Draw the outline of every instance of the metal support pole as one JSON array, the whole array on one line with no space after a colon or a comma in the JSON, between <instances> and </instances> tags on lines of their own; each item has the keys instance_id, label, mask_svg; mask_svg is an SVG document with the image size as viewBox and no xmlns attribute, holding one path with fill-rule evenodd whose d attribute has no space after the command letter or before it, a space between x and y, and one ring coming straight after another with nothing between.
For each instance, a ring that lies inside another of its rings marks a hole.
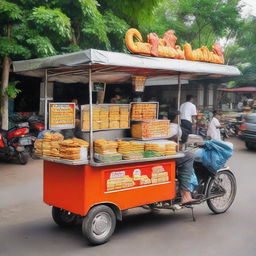
<instances>
[{"instance_id":1,"label":"metal support pole","mask_svg":"<svg viewBox=\"0 0 256 256\"><path fill-rule=\"evenodd\" d=\"M45 129L49 128L48 127L48 97L47 93L48 87L48 74L47 69L45 69L44 76L44 119Z\"/></svg>"},{"instance_id":2,"label":"metal support pole","mask_svg":"<svg viewBox=\"0 0 256 256\"><path fill-rule=\"evenodd\" d=\"M181 78L179 73L178 78L178 95L177 104L177 108L178 112L180 110L181 94ZM181 124L180 115L178 117L178 126L180 127ZM177 140L178 148L179 150L179 143L180 145L179 140L179 136L177 136Z\"/></svg>"},{"instance_id":3,"label":"metal support pole","mask_svg":"<svg viewBox=\"0 0 256 256\"><path fill-rule=\"evenodd\" d=\"M92 97L92 91L93 87L92 76L91 68L89 68L89 105L90 121L90 137L89 141L90 145L90 161L93 162L94 162L93 153L93 114Z\"/></svg>"}]
</instances>

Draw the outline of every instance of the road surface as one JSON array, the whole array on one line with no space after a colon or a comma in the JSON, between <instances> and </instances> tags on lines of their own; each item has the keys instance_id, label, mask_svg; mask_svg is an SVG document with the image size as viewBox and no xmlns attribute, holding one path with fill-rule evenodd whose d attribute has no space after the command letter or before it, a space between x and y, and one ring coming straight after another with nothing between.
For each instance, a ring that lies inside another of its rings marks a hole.
<instances>
[{"instance_id":1,"label":"road surface","mask_svg":"<svg viewBox=\"0 0 256 256\"><path fill-rule=\"evenodd\" d=\"M123 222L118 224L116 231L109 243L96 247L91 247L84 240L79 226L68 230L57 227L51 219L51 208L42 202L42 160L32 160L25 166L13 164L0 163L0 256L50 256L54 255L69 256L88 256L145 255L149 256L154 255L210 256L252 256L256 255L256 206L255 202L256 190L256 152L248 152L241 141L233 140L235 144L235 153L229 164L233 170L237 179L238 190L236 199L229 211L220 215L212 215L206 204L195 207L197 221L192 223L191 212L187 209L174 213L167 210L162 210L156 213L152 213L146 210L138 208L129 210L124 218Z\"/></svg>"}]
</instances>

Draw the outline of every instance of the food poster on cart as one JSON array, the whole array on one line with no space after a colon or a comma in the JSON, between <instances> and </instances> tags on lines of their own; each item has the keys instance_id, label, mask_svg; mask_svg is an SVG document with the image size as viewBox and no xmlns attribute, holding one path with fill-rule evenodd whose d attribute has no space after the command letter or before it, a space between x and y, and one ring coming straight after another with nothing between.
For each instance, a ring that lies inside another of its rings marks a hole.
<instances>
[{"instance_id":1,"label":"food poster on cart","mask_svg":"<svg viewBox=\"0 0 256 256\"><path fill-rule=\"evenodd\" d=\"M53 130L67 129L71 129L75 128L75 103L50 103L49 106L49 128Z\"/></svg>"},{"instance_id":2,"label":"food poster on cart","mask_svg":"<svg viewBox=\"0 0 256 256\"><path fill-rule=\"evenodd\" d=\"M111 170L105 172L105 185L106 183L105 191L108 192L125 189L151 185L155 185L168 182L172 179L171 174L171 164L159 164L128 168Z\"/></svg>"}]
</instances>

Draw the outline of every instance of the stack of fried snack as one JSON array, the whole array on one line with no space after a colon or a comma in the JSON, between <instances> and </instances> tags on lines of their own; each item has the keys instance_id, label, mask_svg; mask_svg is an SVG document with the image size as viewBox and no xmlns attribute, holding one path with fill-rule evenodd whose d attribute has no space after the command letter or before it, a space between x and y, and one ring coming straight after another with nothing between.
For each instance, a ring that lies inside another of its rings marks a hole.
<instances>
[{"instance_id":1,"label":"stack of fried snack","mask_svg":"<svg viewBox=\"0 0 256 256\"><path fill-rule=\"evenodd\" d=\"M125 106L119 105L93 105L93 110L92 108L93 114L93 129L96 130L112 129L125 128L129 128L129 109L128 105L123 105ZM89 130L90 114L88 105L86 105L82 107L82 130Z\"/></svg>"},{"instance_id":2,"label":"stack of fried snack","mask_svg":"<svg viewBox=\"0 0 256 256\"><path fill-rule=\"evenodd\" d=\"M142 151L144 151L144 143L133 141L125 141L119 140L118 143L118 153L125 154L133 152Z\"/></svg>"},{"instance_id":3,"label":"stack of fried snack","mask_svg":"<svg viewBox=\"0 0 256 256\"><path fill-rule=\"evenodd\" d=\"M135 183L133 179L127 175L126 176L119 178L111 178L107 180L107 191L109 191L121 189L132 187L136 184Z\"/></svg>"},{"instance_id":4,"label":"stack of fried snack","mask_svg":"<svg viewBox=\"0 0 256 256\"><path fill-rule=\"evenodd\" d=\"M129 126L129 107L127 106L120 106L120 128L128 128Z\"/></svg>"},{"instance_id":5,"label":"stack of fried snack","mask_svg":"<svg viewBox=\"0 0 256 256\"><path fill-rule=\"evenodd\" d=\"M42 155L46 157L57 158L59 157L59 144L64 138L62 134L58 133L52 133L48 132L44 134L44 138L42 142Z\"/></svg>"},{"instance_id":6,"label":"stack of fried snack","mask_svg":"<svg viewBox=\"0 0 256 256\"><path fill-rule=\"evenodd\" d=\"M109 127L109 110L108 106L100 106L100 110L99 123L99 129L108 129Z\"/></svg>"},{"instance_id":7,"label":"stack of fried snack","mask_svg":"<svg viewBox=\"0 0 256 256\"><path fill-rule=\"evenodd\" d=\"M165 144L157 141L153 142L151 142L145 143L145 151L153 151L158 152L162 155L164 155L165 151Z\"/></svg>"},{"instance_id":8,"label":"stack of fried snack","mask_svg":"<svg viewBox=\"0 0 256 256\"><path fill-rule=\"evenodd\" d=\"M133 141L124 141L120 140L119 142L118 140L118 153L123 154L123 159L126 160L136 159L140 159L144 157L144 143L141 143Z\"/></svg>"},{"instance_id":9,"label":"stack of fried snack","mask_svg":"<svg viewBox=\"0 0 256 256\"><path fill-rule=\"evenodd\" d=\"M90 126L90 113L89 106L87 105L82 107L82 129L85 130L89 130ZM96 130L100 129L99 120L100 122L100 107L98 106L93 106L92 112L93 112L92 116L93 122L93 129Z\"/></svg>"},{"instance_id":10,"label":"stack of fried snack","mask_svg":"<svg viewBox=\"0 0 256 256\"><path fill-rule=\"evenodd\" d=\"M43 143L43 139L36 139L34 144L35 152L37 155L43 155L43 151L42 147Z\"/></svg>"},{"instance_id":11,"label":"stack of fried snack","mask_svg":"<svg viewBox=\"0 0 256 256\"><path fill-rule=\"evenodd\" d=\"M133 175L133 180L135 181L136 185L146 185L151 184L151 179L146 175Z\"/></svg>"},{"instance_id":12,"label":"stack of fried snack","mask_svg":"<svg viewBox=\"0 0 256 256\"><path fill-rule=\"evenodd\" d=\"M170 143L166 143L165 148L165 155L167 156L171 155L175 155L177 152L177 143L173 142L168 142Z\"/></svg>"},{"instance_id":13,"label":"stack of fried snack","mask_svg":"<svg viewBox=\"0 0 256 256\"><path fill-rule=\"evenodd\" d=\"M109 162L118 161L122 160L122 155L117 152L118 144L116 141L108 141L103 139L99 139L94 141L94 150L95 154L94 155L95 159L101 162Z\"/></svg>"},{"instance_id":14,"label":"stack of fried snack","mask_svg":"<svg viewBox=\"0 0 256 256\"><path fill-rule=\"evenodd\" d=\"M167 173L163 166L159 165L161 166L156 166L152 168L152 173L151 180L152 184L160 183L169 181L169 177L168 172Z\"/></svg>"},{"instance_id":15,"label":"stack of fried snack","mask_svg":"<svg viewBox=\"0 0 256 256\"><path fill-rule=\"evenodd\" d=\"M132 125L131 130L132 137L136 138L145 139L164 138L169 137L170 131L170 121L168 120L155 120L153 121L142 121L138 123Z\"/></svg>"},{"instance_id":16,"label":"stack of fried snack","mask_svg":"<svg viewBox=\"0 0 256 256\"><path fill-rule=\"evenodd\" d=\"M132 105L131 116L131 120L153 120L157 118L157 104L155 103L133 103Z\"/></svg>"},{"instance_id":17,"label":"stack of fried snack","mask_svg":"<svg viewBox=\"0 0 256 256\"><path fill-rule=\"evenodd\" d=\"M94 151L99 154L106 155L116 154L117 153L118 143L115 141L108 141L104 139L99 139L94 141Z\"/></svg>"},{"instance_id":18,"label":"stack of fried snack","mask_svg":"<svg viewBox=\"0 0 256 256\"><path fill-rule=\"evenodd\" d=\"M145 152L149 155L144 157L153 157L152 154L156 152L160 154L156 154L159 156L159 155L164 156L175 155L176 153L176 148L177 144L174 142L166 140L162 140L158 141L154 141L145 143ZM151 151L151 155L150 153Z\"/></svg>"},{"instance_id":19,"label":"stack of fried snack","mask_svg":"<svg viewBox=\"0 0 256 256\"><path fill-rule=\"evenodd\" d=\"M120 107L118 106L112 105L114 106L109 106L109 128L112 129L120 128Z\"/></svg>"},{"instance_id":20,"label":"stack of fried snack","mask_svg":"<svg viewBox=\"0 0 256 256\"><path fill-rule=\"evenodd\" d=\"M74 160L80 160L80 157L81 147L86 147L86 149L89 145L89 143L81 139L74 138L72 139L62 140L64 141L60 142L60 148L59 153L60 151L60 157L64 159L76 161Z\"/></svg>"}]
</instances>

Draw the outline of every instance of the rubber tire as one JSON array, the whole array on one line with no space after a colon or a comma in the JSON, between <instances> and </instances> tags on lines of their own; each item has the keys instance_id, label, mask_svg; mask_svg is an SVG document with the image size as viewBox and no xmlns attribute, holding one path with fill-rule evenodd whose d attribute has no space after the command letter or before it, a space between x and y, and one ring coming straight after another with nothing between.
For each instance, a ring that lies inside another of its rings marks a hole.
<instances>
[{"instance_id":1,"label":"rubber tire","mask_svg":"<svg viewBox=\"0 0 256 256\"><path fill-rule=\"evenodd\" d=\"M247 141L245 141L245 145L248 150L254 150L256 147L254 147L252 143Z\"/></svg>"},{"instance_id":2,"label":"rubber tire","mask_svg":"<svg viewBox=\"0 0 256 256\"><path fill-rule=\"evenodd\" d=\"M21 153L18 153L18 160L20 164L25 165L27 164L28 160L29 157L27 153L23 152L19 152Z\"/></svg>"},{"instance_id":3,"label":"rubber tire","mask_svg":"<svg viewBox=\"0 0 256 256\"><path fill-rule=\"evenodd\" d=\"M108 206L104 205L99 205L92 208L85 217L82 224L82 232L84 237L88 240L90 244L94 245L98 245L106 243L111 237L113 234L115 230L116 224L116 215L112 209ZM112 224L111 228L108 234L104 238L100 239L96 238L93 233L92 230L92 224L93 220L98 213L100 213L101 212L106 212L110 215Z\"/></svg>"},{"instance_id":4,"label":"rubber tire","mask_svg":"<svg viewBox=\"0 0 256 256\"><path fill-rule=\"evenodd\" d=\"M231 199L228 205L223 209L217 209L212 203L211 199L209 199L207 200L207 204L209 208L212 212L216 214L220 214L225 212L229 209L233 202L235 198L237 189L236 181L235 177L231 171L227 170L222 170L217 173L215 177L224 173L231 177L231 183L232 181L231 189L233 190ZM209 196L210 192L211 185L214 181L214 177L213 179L212 177L207 187L206 196L206 197Z\"/></svg>"},{"instance_id":5,"label":"rubber tire","mask_svg":"<svg viewBox=\"0 0 256 256\"><path fill-rule=\"evenodd\" d=\"M62 212L66 210L64 210L53 206L52 209L52 217L54 221L58 226L63 227L68 227L73 226L76 220L76 215L72 213L69 214L71 214L70 217L71 215L71 220L67 222L62 216Z\"/></svg>"}]
</instances>

